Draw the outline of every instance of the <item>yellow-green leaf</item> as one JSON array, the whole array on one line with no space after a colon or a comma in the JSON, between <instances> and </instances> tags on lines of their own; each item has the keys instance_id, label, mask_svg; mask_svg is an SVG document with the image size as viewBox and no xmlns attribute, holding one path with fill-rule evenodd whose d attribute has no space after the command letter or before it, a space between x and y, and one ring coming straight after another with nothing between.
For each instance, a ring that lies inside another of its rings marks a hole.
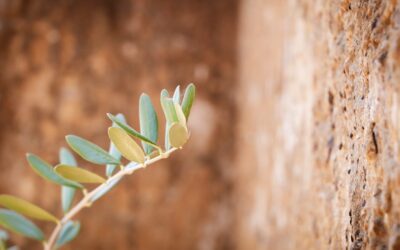
<instances>
[{"instance_id":1,"label":"yellow-green leaf","mask_svg":"<svg viewBox=\"0 0 400 250\"><path fill-rule=\"evenodd\" d=\"M111 141L110 143L109 150L109 154L114 157L114 158L119 160L121 159L121 155L119 151L118 151L115 146ZM108 177L112 176L113 173L117 165L111 164L107 164L106 169L106 174ZM115 116L116 120L117 119L122 123L126 124L126 120L124 115L120 113ZM113 127L118 127L117 123L113 121L112 126Z\"/></svg>"},{"instance_id":2,"label":"yellow-green leaf","mask_svg":"<svg viewBox=\"0 0 400 250\"><path fill-rule=\"evenodd\" d=\"M58 222L58 219L54 216L48 212L41 208L29 202L14 196L10 195L0 195L0 205L7 208L15 211L19 213L27 216L33 218L41 220L49 221Z\"/></svg>"},{"instance_id":3,"label":"yellow-green leaf","mask_svg":"<svg viewBox=\"0 0 400 250\"><path fill-rule=\"evenodd\" d=\"M104 183L106 180L102 177L85 169L79 168L80 167L71 166L63 164L60 164L55 167L55 172L67 179L82 183Z\"/></svg>"},{"instance_id":4,"label":"yellow-green leaf","mask_svg":"<svg viewBox=\"0 0 400 250\"><path fill-rule=\"evenodd\" d=\"M169 139L170 143L173 147L178 148L182 147L187 141L189 137L188 131L187 131L186 127L182 126L182 124L178 123L173 123L170 128L168 134L169 132Z\"/></svg>"},{"instance_id":5,"label":"yellow-green leaf","mask_svg":"<svg viewBox=\"0 0 400 250\"><path fill-rule=\"evenodd\" d=\"M140 163L144 163L145 159L145 155L142 149L124 130L120 128L114 127L110 127L108 131L108 134L110 139L121 153L124 157L131 161Z\"/></svg>"},{"instance_id":6,"label":"yellow-green leaf","mask_svg":"<svg viewBox=\"0 0 400 250\"><path fill-rule=\"evenodd\" d=\"M186 123L186 118L181 107L178 103L174 103L176 113L180 124L185 127L187 126Z\"/></svg>"}]
</instances>

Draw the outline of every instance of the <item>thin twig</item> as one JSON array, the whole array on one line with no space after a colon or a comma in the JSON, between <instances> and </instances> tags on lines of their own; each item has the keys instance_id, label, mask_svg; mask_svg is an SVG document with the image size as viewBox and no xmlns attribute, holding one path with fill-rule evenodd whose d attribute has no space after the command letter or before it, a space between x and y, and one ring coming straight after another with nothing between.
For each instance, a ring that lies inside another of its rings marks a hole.
<instances>
[{"instance_id":1,"label":"thin twig","mask_svg":"<svg viewBox=\"0 0 400 250\"><path fill-rule=\"evenodd\" d=\"M53 250L58 236L63 226L84 208L90 206L92 202L89 200L93 197L104 187L109 183L117 179L131 174L138 169L143 168L151 164L163 159L168 158L171 153L178 149L177 148L173 148L168 151L159 155L156 157L148 160L144 163L135 166L135 168L127 168L128 164L118 172L107 180L108 181L100 185L90 192L85 195L68 213L67 212L54 229L47 243L44 244L44 250Z\"/></svg>"}]
</instances>

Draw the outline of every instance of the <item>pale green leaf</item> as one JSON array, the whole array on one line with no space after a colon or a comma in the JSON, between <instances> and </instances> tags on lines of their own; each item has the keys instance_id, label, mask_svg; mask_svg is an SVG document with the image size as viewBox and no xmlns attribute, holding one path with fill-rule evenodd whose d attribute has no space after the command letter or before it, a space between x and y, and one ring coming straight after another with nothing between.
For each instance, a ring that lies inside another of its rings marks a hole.
<instances>
[{"instance_id":1,"label":"pale green leaf","mask_svg":"<svg viewBox=\"0 0 400 250\"><path fill-rule=\"evenodd\" d=\"M140 95L139 106L139 117L140 122L141 134L147 138L148 138L153 142L157 142L158 138L158 121L156 112L149 96L145 94ZM154 149L155 148L142 141L142 144L146 155L151 153Z\"/></svg>"},{"instance_id":2,"label":"pale green leaf","mask_svg":"<svg viewBox=\"0 0 400 250\"><path fill-rule=\"evenodd\" d=\"M11 210L5 209L0 209L0 226L1 226L15 233L23 235L29 238L31 238L35 239L39 241L43 241L45 238L43 232L34 224L32 222L21 215Z\"/></svg>"},{"instance_id":3,"label":"pale green leaf","mask_svg":"<svg viewBox=\"0 0 400 250\"><path fill-rule=\"evenodd\" d=\"M185 93L182 102L182 108L184 115L185 113L186 120L188 120L190 114L191 108L195 98L195 94L196 90L195 89L195 85L191 83L191 84L188 85L185 91Z\"/></svg>"},{"instance_id":4,"label":"pale green leaf","mask_svg":"<svg viewBox=\"0 0 400 250\"><path fill-rule=\"evenodd\" d=\"M76 182L68 180L60 176L56 173L54 171L52 166L37 156L33 154L27 154L27 159L30 165L36 173L45 179L57 184L81 189L84 187L80 184Z\"/></svg>"},{"instance_id":5,"label":"pale green leaf","mask_svg":"<svg viewBox=\"0 0 400 250\"><path fill-rule=\"evenodd\" d=\"M108 134L110 139L125 158L131 161L142 163L145 161L145 155L143 151L139 145L122 129L120 128L110 127L108 131Z\"/></svg>"},{"instance_id":6,"label":"pale green leaf","mask_svg":"<svg viewBox=\"0 0 400 250\"><path fill-rule=\"evenodd\" d=\"M134 129L127 124L123 122L111 114L108 113L107 116L121 128L126 132L131 135L139 139L156 148L159 148L156 143L156 142L151 141L150 139L142 135Z\"/></svg>"},{"instance_id":7,"label":"pale green leaf","mask_svg":"<svg viewBox=\"0 0 400 250\"><path fill-rule=\"evenodd\" d=\"M61 164L60 164L55 167L55 172L67 179L81 183L104 183L106 180L102 177L94 173L82 168Z\"/></svg>"},{"instance_id":8,"label":"pale green leaf","mask_svg":"<svg viewBox=\"0 0 400 250\"><path fill-rule=\"evenodd\" d=\"M120 160L121 159L121 155L120 153L112 142L110 142L109 153L112 156L116 159ZM108 177L112 176L113 173L116 167L116 165L111 164L107 164L106 169L106 174ZM121 122L125 124L126 124L126 120L123 114L117 114L115 117ZM114 122L113 122L112 127L120 127Z\"/></svg>"},{"instance_id":9,"label":"pale green leaf","mask_svg":"<svg viewBox=\"0 0 400 250\"><path fill-rule=\"evenodd\" d=\"M165 146L165 150L169 150L170 148L169 140L168 135L169 128L170 124L169 124L167 119L165 126L165 140L164 138ZM169 94L167 90L165 89L163 89L160 94L160 103L162 104L164 98L168 98L169 96Z\"/></svg>"},{"instance_id":10,"label":"pale green leaf","mask_svg":"<svg viewBox=\"0 0 400 250\"><path fill-rule=\"evenodd\" d=\"M167 90L165 89L163 89L160 94L160 102L164 97L167 98L169 97L169 94Z\"/></svg>"},{"instance_id":11,"label":"pale green leaf","mask_svg":"<svg viewBox=\"0 0 400 250\"><path fill-rule=\"evenodd\" d=\"M178 119L178 118L175 108L174 102L171 98L167 98L163 97L162 99L161 97L161 105L166 119L169 124L180 121Z\"/></svg>"},{"instance_id":12,"label":"pale green leaf","mask_svg":"<svg viewBox=\"0 0 400 250\"><path fill-rule=\"evenodd\" d=\"M53 215L41 208L29 202L14 196L10 195L0 195L0 206L2 206L9 209L24 215L35 219L56 222L56 224L59 220Z\"/></svg>"},{"instance_id":13,"label":"pale green leaf","mask_svg":"<svg viewBox=\"0 0 400 250\"><path fill-rule=\"evenodd\" d=\"M178 148L182 147L187 141L189 137L189 135L187 129L179 123L173 123L170 128L169 131L169 139L170 143L173 147Z\"/></svg>"},{"instance_id":14,"label":"pale green leaf","mask_svg":"<svg viewBox=\"0 0 400 250\"><path fill-rule=\"evenodd\" d=\"M78 234L80 230L80 223L78 222L67 221L60 231L60 233L56 242L56 247L58 248L73 240Z\"/></svg>"},{"instance_id":15,"label":"pale green leaf","mask_svg":"<svg viewBox=\"0 0 400 250\"><path fill-rule=\"evenodd\" d=\"M62 186L61 191L61 199L63 212L66 213L68 212L72 205L73 200L75 195L76 190L77 189L66 186ZM60 150L59 155L60 163L62 164L66 164L72 166L76 166L77 164L76 160L72 153L67 149L63 147Z\"/></svg>"},{"instance_id":16,"label":"pale green leaf","mask_svg":"<svg viewBox=\"0 0 400 250\"><path fill-rule=\"evenodd\" d=\"M77 136L73 135L69 135L65 137L67 142L73 150L83 158L88 161L99 165L112 164L119 165L120 163L121 162L110 155L104 150L98 146L91 142L87 140Z\"/></svg>"},{"instance_id":17,"label":"pale green leaf","mask_svg":"<svg viewBox=\"0 0 400 250\"><path fill-rule=\"evenodd\" d=\"M174 103L180 104L180 86L178 85L175 90L173 95L173 99Z\"/></svg>"}]
</instances>

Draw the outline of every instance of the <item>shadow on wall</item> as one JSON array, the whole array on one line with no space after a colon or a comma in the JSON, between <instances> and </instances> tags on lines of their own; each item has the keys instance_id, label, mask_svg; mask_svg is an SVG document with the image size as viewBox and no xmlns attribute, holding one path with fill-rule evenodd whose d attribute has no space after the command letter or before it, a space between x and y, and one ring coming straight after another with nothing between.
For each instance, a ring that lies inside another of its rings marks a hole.
<instances>
[{"instance_id":1,"label":"shadow on wall","mask_svg":"<svg viewBox=\"0 0 400 250\"><path fill-rule=\"evenodd\" d=\"M161 115L158 96L161 89L195 82L198 88L198 95L191 117L192 138L184 150L177 153L170 159L138 173L122 182L111 194L80 215L82 230L79 236L68 249L233 249L232 228L232 159L234 143L235 105L233 96L236 84L236 37L238 4L234 1L165 1L161 0L149 1L26 1L0 1L0 161L0 192L16 195L42 206L60 216L59 187L44 181L30 170L24 158L26 152L33 152L53 164L57 163L58 149L66 144L63 137L67 134L77 134L106 148L108 143L106 130L110 123L104 114L122 112L127 116L129 122L137 128L137 101L141 92L148 92ZM40 248L34 243L14 236L13 240L24 249ZM80 161L81 165L99 173L100 169ZM40 224L48 233L52 225Z\"/></svg>"}]
</instances>

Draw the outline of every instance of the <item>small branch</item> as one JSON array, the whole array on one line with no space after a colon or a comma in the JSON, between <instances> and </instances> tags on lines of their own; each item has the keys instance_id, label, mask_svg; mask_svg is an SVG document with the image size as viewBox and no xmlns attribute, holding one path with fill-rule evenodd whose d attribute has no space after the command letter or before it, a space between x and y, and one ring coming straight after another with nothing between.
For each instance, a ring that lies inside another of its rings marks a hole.
<instances>
[{"instance_id":1,"label":"small branch","mask_svg":"<svg viewBox=\"0 0 400 250\"><path fill-rule=\"evenodd\" d=\"M54 229L47 243L44 244L44 250L53 250L55 246L56 240L63 226L85 207L89 207L91 204L91 198L95 196L105 186L110 182L117 179L125 176L131 174L138 169L143 168L158 161L163 159L168 158L171 153L177 150L177 148L173 148L161 154L154 158L148 160L144 163L138 165L134 168L127 168L126 166L131 165L129 164L127 165L114 175L107 180L108 181L100 185L90 192L88 193L67 213L63 217Z\"/></svg>"}]
</instances>

